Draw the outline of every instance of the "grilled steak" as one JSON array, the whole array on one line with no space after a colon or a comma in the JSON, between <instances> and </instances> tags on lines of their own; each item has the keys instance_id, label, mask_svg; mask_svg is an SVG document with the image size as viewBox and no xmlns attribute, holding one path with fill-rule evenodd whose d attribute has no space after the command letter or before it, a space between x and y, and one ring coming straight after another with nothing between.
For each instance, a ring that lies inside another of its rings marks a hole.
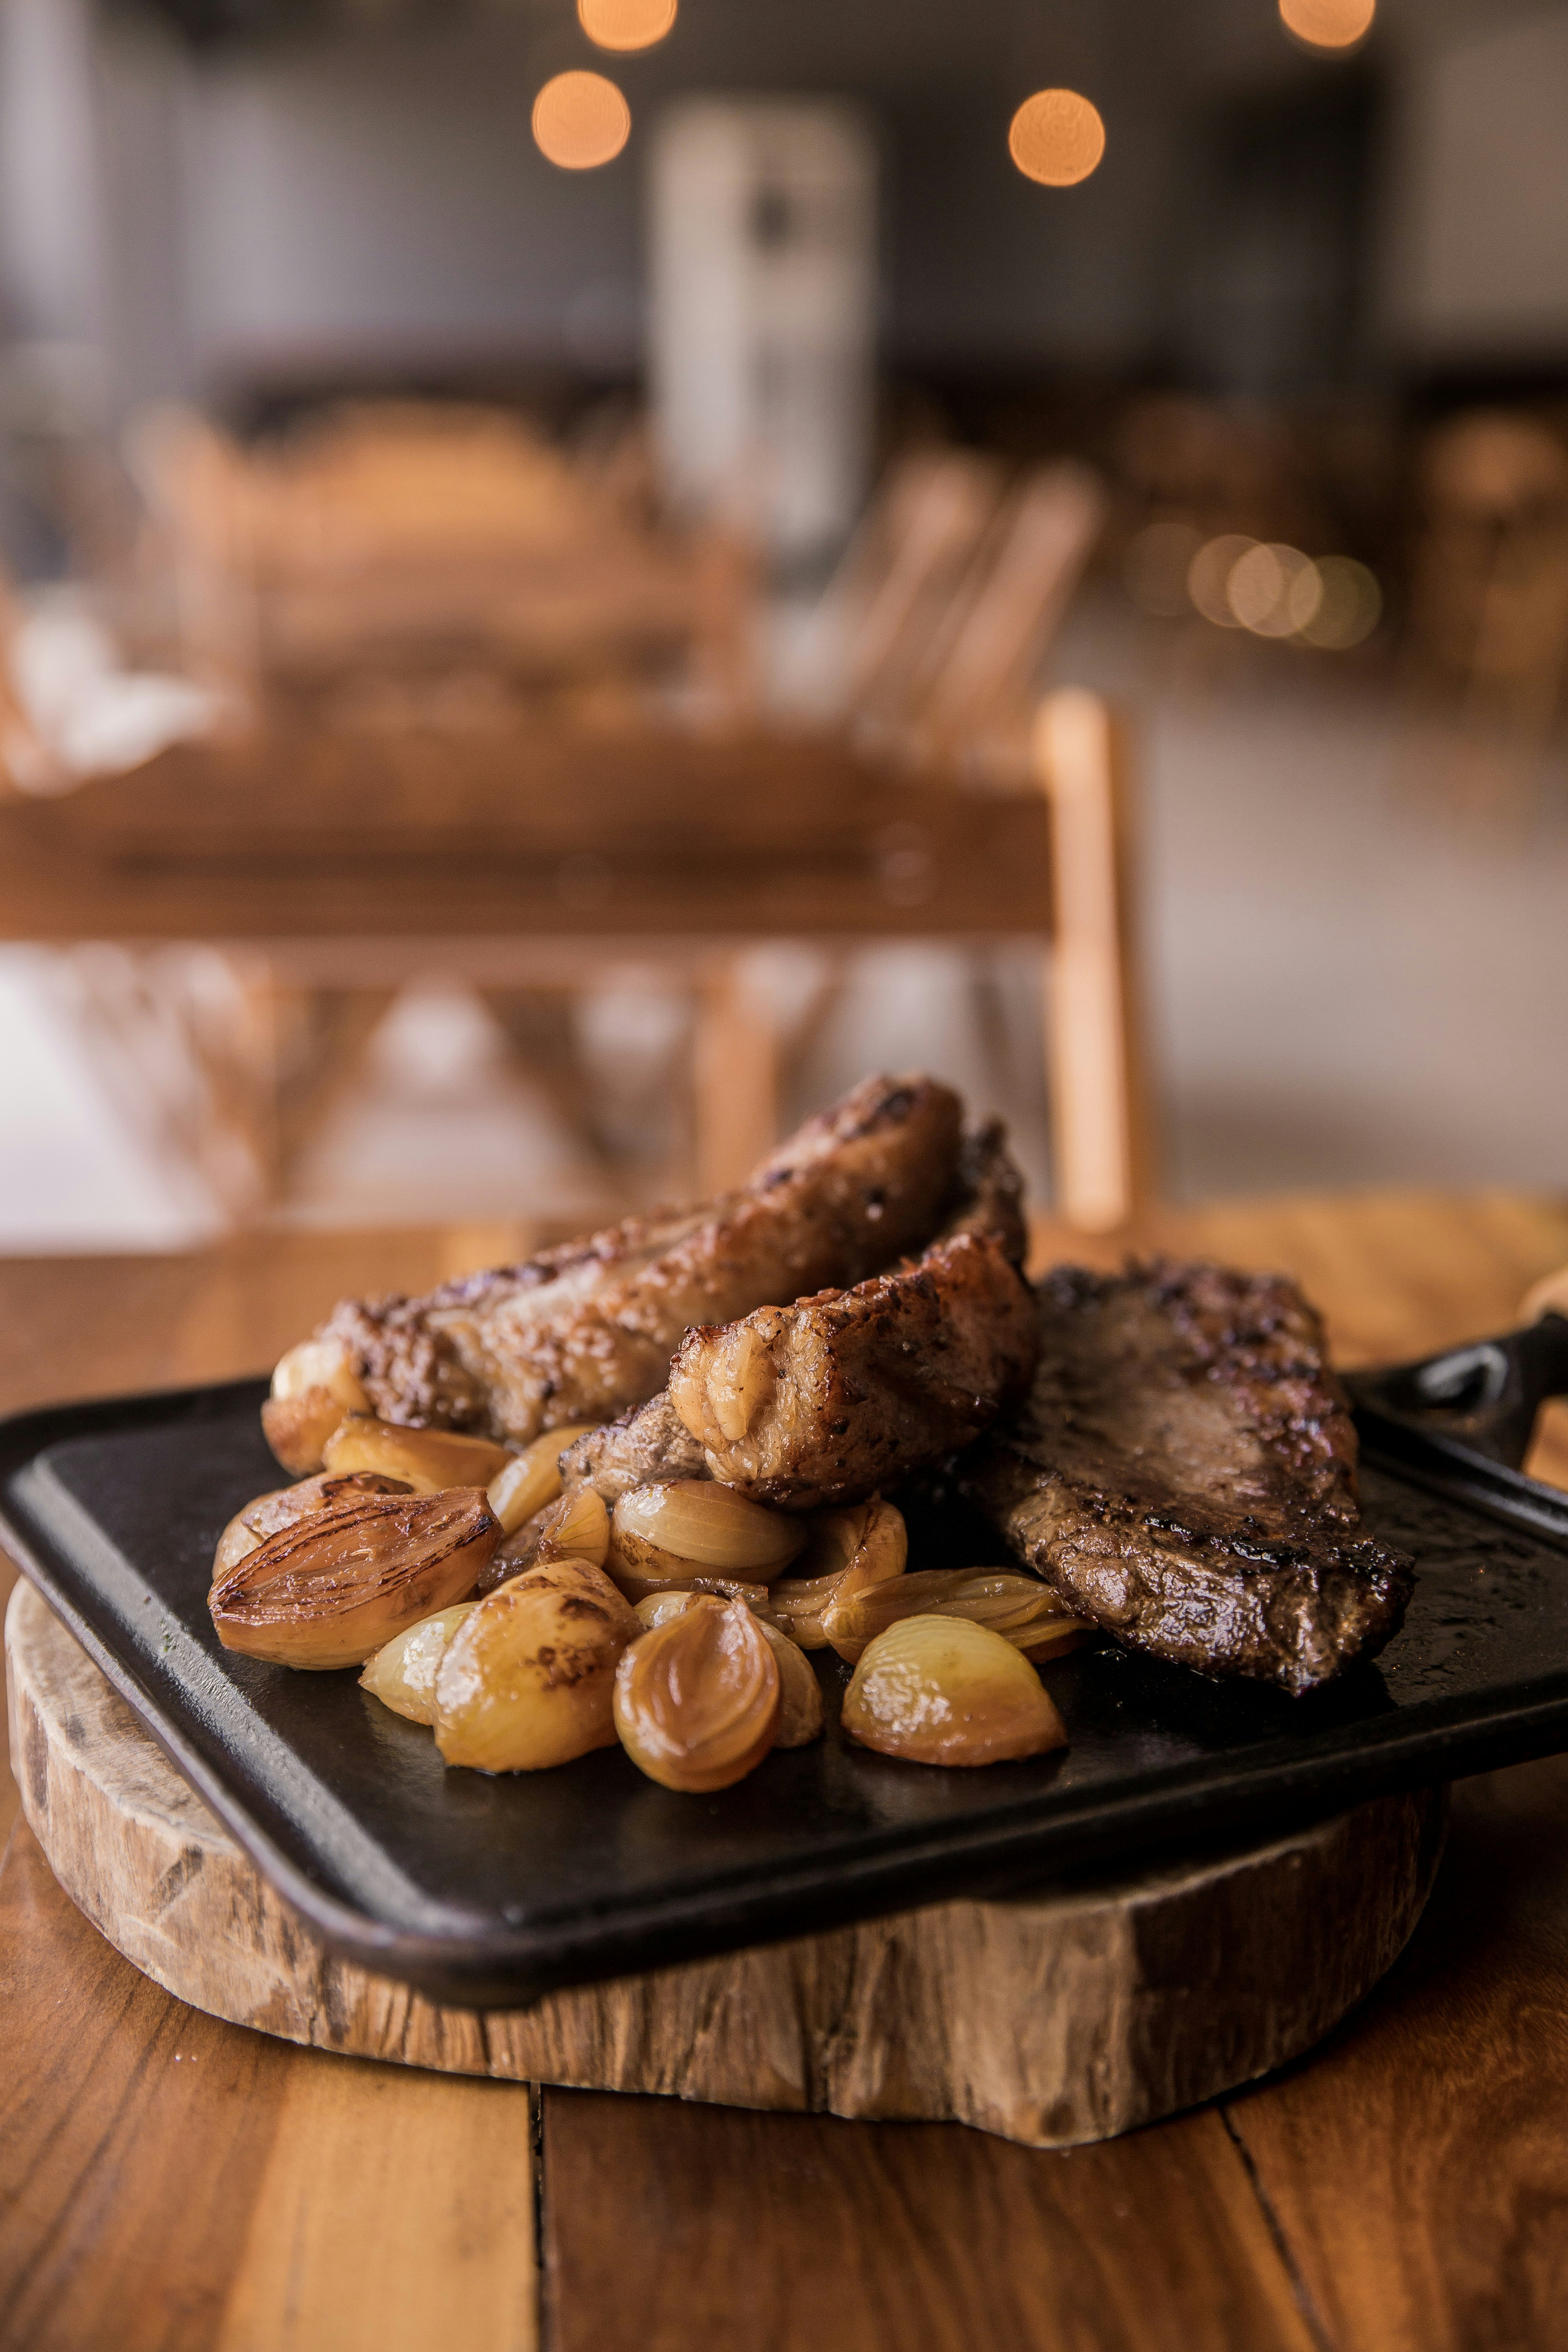
<instances>
[{"instance_id":1,"label":"grilled steak","mask_svg":"<svg viewBox=\"0 0 1568 2352\"><path fill-rule=\"evenodd\" d=\"M1355 1486L1356 1438L1343 1394L1327 1366L1321 1320L1289 1279L1156 1260L1114 1278L1060 1267L1037 1286L1040 1359L1029 1399L975 1448L964 1482L1017 1552L1076 1609L1126 1644L1214 1675L1257 1676L1300 1695L1381 1648L1399 1627L1413 1583L1409 1563L1362 1531Z\"/></svg>"},{"instance_id":2,"label":"grilled steak","mask_svg":"<svg viewBox=\"0 0 1568 2352\"><path fill-rule=\"evenodd\" d=\"M564 1423L606 1419L663 1386L673 1349L690 1323L726 1319L826 1285L852 1284L931 1234L960 1178L961 1104L951 1089L924 1077L869 1079L804 1127L761 1166L744 1188L689 1211L658 1219L633 1218L586 1240L544 1253L526 1264L464 1277L421 1297L343 1302L322 1333L342 1344L377 1414L405 1424L467 1430L517 1443Z\"/></svg>"},{"instance_id":3,"label":"grilled steak","mask_svg":"<svg viewBox=\"0 0 1568 2352\"><path fill-rule=\"evenodd\" d=\"M918 1261L851 1287L762 1308L726 1328L700 1327L688 1333L670 1367L669 1400L688 1433L700 1442L710 1473L758 1501L799 1509L860 1500L967 1444L1025 1387L1037 1346L1032 1299L1017 1266L1024 1241L1017 1177L997 1127L984 1129L966 1150L967 1198L946 1232Z\"/></svg>"},{"instance_id":4,"label":"grilled steak","mask_svg":"<svg viewBox=\"0 0 1568 2352\"><path fill-rule=\"evenodd\" d=\"M563 1485L569 1489L589 1483L610 1506L629 1490L643 1484L706 1478L710 1475L701 1444L679 1420L666 1390L638 1407L578 1439L562 1454L559 1465Z\"/></svg>"}]
</instances>

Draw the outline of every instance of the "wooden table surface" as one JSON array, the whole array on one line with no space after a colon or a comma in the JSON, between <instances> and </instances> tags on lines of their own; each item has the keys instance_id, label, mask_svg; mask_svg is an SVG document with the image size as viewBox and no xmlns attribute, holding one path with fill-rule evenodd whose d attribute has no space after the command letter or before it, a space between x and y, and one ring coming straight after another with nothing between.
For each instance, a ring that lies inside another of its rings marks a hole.
<instances>
[{"instance_id":1,"label":"wooden table surface","mask_svg":"<svg viewBox=\"0 0 1568 2352\"><path fill-rule=\"evenodd\" d=\"M1450 1847L1428 1915L1384 1985L1316 2054L1251 2091L1117 2142L1065 2154L1031 2152L957 2126L865 2125L451 2079L303 2051L194 2013L135 1974L59 1893L5 1784L9 1836L0 1871L0 2346L33 2352L1558 2352L1568 2344L1568 1762L1553 1759L1462 1785ZM342 1290L415 1286L518 1250L522 1230L473 1227L428 1234L247 1240L195 1258L0 1262L0 1406L230 1375L265 1365ZM1527 1283L1568 1258L1568 1207L1540 1200L1387 1194L1236 1205L1162 1218L1152 1239L1295 1271L1327 1309L1342 1361L1410 1355L1509 1324ZM1563 1422L1538 1446L1534 1467L1568 1484ZM1042 1228L1042 1256L1090 1254Z\"/></svg>"}]
</instances>

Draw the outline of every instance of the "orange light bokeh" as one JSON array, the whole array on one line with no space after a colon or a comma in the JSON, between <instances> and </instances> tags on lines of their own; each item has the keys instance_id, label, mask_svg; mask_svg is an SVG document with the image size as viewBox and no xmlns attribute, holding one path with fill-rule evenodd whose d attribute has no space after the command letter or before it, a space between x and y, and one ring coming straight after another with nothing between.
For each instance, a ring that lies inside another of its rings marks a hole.
<instances>
[{"instance_id":1,"label":"orange light bokeh","mask_svg":"<svg viewBox=\"0 0 1568 2352\"><path fill-rule=\"evenodd\" d=\"M1014 163L1025 175L1049 186L1069 186L1085 180L1098 166L1105 152L1106 137L1102 118L1090 101L1078 93L1062 88L1038 91L1018 107L1009 129L1008 146Z\"/></svg>"},{"instance_id":2,"label":"orange light bokeh","mask_svg":"<svg viewBox=\"0 0 1568 2352\"><path fill-rule=\"evenodd\" d=\"M1279 0L1280 17L1287 29L1310 47L1329 49L1344 48L1360 41L1370 29L1375 14L1376 0Z\"/></svg>"},{"instance_id":3,"label":"orange light bokeh","mask_svg":"<svg viewBox=\"0 0 1568 2352\"><path fill-rule=\"evenodd\" d=\"M606 77L576 69L554 76L538 93L532 111L532 131L537 144L547 159L563 170L593 169L612 160L625 146L632 125L629 108L620 90Z\"/></svg>"},{"instance_id":4,"label":"orange light bokeh","mask_svg":"<svg viewBox=\"0 0 1568 2352\"><path fill-rule=\"evenodd\" d=\"M676 21L679 0L577 0L577 12L583 30L596 46L613 51L633 51L651 47L668 35Z\"/></svg>"}]
</instances>

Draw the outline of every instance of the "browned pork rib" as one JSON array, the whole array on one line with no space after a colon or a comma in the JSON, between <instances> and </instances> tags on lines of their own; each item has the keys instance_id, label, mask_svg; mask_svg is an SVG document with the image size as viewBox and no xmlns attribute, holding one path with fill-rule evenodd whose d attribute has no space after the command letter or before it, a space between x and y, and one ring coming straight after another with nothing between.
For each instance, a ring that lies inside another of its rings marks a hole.
<instances>
[{"instance_id":1,"label":"browned pork rib","mask_svg":"<svg viewBox=\"0 0 1568 2352\"><path fill-rule=\"evenodd\" d=\"M466 1430L516 1443L556 1426L607 1419L662 1387L674 1348L689 1324L728 1318L823 1286L852 1283L931 1235L953 1192L959 1171L962 1106L950 1088L919 1076L871 1078L811 1121L760 1167L745 1187L692 1210L663 1218L629 1220L587 1240L547 1252L526 1264L456 1280L422 1298L394 1297L340 1305L322 1335L341 1346L379 1416L408 1424Z\"/></svg>"},{"instance_id":2,"label":"browned pork rib","mask_svg":"<svg viewBox=\"0 0 1568 2352\"><path fill-rule=\"evenodd\" d=\"M969 1442L1023 1389L1037 1346L1032 1299L1016 1265L1024 1241L1018 1180L996 1127L975 1139L965 1153L969 1195L945 1234L918 1261L851 1287L760 1309L726 1328L700 1327L689 1331L670 1368L669 1400L686 1431L700 1442L709 1472L757 1500L795 1509L860 1500Z\"/></svg>"},{"instance_id":3,"label":"browned pork rib","mask_svg":"<svg viewBox=\"0 0 1568 2352\"><path fill-rule=\"evenodd\" d=\"M1016 1552L1079 1611L1126 1644L1212 1675L1257 1676L1300 1695L1383 1646L1400 1625L1413 1583L1408 1563L1362 1530L1355 1484L1356 1436L1342 1393L1327 1365L1321 1319L1290 1281L1205 1265L1154 1261L1115 1278L1059 1267L1038 1286L1040 1359L1029 1398L975 1448L966 1483Z\"/></svg>"}]
</instances>

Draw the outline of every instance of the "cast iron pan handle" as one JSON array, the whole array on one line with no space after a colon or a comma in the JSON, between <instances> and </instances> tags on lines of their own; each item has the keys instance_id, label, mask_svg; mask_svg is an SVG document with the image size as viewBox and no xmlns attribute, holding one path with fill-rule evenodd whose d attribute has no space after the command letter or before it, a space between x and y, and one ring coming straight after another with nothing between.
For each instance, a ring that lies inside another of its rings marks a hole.
<instances>
[{"instance_id":1,"label":"cast iron pan handle","mask_svg":"<svg viewBox=\"0 0 1568 2352\"><path fill-rule=\"evenodd\" d=\"M1469 1343L1412 1365L1352 1376L1352 1391L1376 1410L1455 1441L1497 1463L1517 1470L1524 1463L1541 1407L1551 1398L1568 1393L1568 1267L1535 1285L1521 1305L1522 1328L1502 1337Z\"/></svg>"}]
</instances>

